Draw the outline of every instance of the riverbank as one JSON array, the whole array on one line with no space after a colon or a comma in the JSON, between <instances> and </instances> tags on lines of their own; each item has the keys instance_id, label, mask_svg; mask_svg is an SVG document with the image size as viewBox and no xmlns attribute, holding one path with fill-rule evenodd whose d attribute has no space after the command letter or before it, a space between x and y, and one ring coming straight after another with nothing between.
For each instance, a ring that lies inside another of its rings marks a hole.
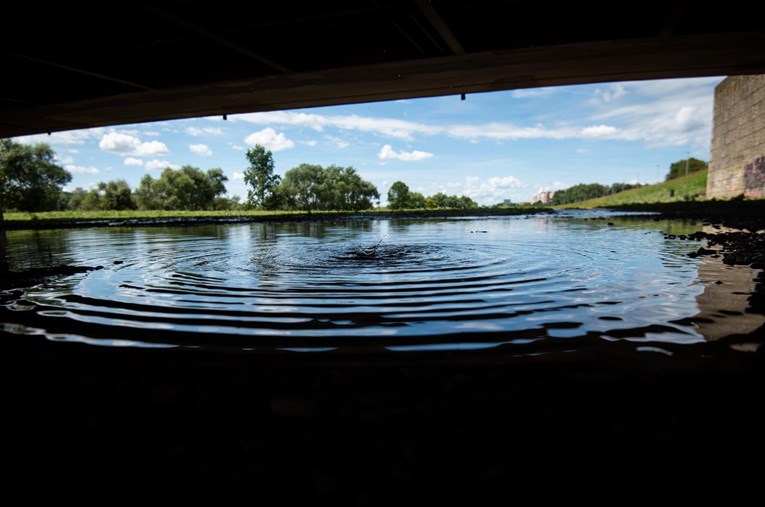
<instances>
[{"instance_id":1,"label":"riverbank","mask_svg":"<svg viewBox=\"0 0 765 507\"><path fill-rule=\"evenodd\" d=\"M312 221L430 218L498 216L511 216L552 213L553 209L533 206L514 206L505 208L482 208L467 210L443 209L387 210L309 212L277 211L250 211L246 212L214 211L187 212L183 211L126 211L80 212L12 213L6 213L4 221L0 222L0 227L8 230L101 227L131 227L205 225L211 224Z\"/></svg>"}]
</instances>

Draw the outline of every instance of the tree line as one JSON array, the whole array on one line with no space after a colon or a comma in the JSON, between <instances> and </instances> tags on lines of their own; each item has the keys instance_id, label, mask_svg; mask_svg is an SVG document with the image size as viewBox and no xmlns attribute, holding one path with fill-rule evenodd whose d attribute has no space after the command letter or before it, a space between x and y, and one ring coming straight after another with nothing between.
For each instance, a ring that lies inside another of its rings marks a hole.
<instances>
[{"instance_id":1,"label":"tree line","mask_svg":"<svg viewBox=\"0 0 765 507\"><path fill-rule=\"evenodd\" d=\"M556 191L553 195L551 205L559 205L573 203L610 195L635 188L643 186L642 184L619 183L615 183L611 185L604 185L596 183L581 183L563 190Z\"/></svg>"},{"instance_id":2,"label":"tree line","mask_svg":"<svg viewBox=\"0 0 765 507\"><path fill-rule=\"evenodd\" d=\"M89 191L80 188L64 192L63 187L72 180L72 175L57 163L55 153L47 144L26 145L7 139L0 139L0 209L35 212L59 210L105 211L110 210L236 210L251 209L319 211L340 210L358 211L372 208L379 204L380 194L374 185L360 176L355 168L332 165L327 167L305 163L286 171L283 177L275 173L272 153L261 146L255 146L245 154L249 165L244 171L244 181L248 188L248 198L243 204L237 196L227 197L225 184L228 180L220 167L205 170L189 165L177 169L165 168L157 178L146 174L134 190L122 179L99 183ZM420 193L411 191L405 183L397 180L388 191L389 207L393 209L437 208L469 209L479 207L470 197L439 193L426 197Z\"/></svg>"},{"instance_id":3,"label":"tree line","mask_svg":"<svg viewBox=\"0 0 765 507\"><path fill-rule=\"evenodd\" d=\"M707 170L708 166L707 162L692 157L690 158L671 163L669 171L665 177L665 181L666 181L698 171Z\"/></svg>"},{"instance_id":4,"label":"tree line","mask_svg":"<svg viewBox=\"0 0 765 507\"><path fill-rule=\"evenodd\" d=\"M551 205L558 205L574 203L618 193L624 191L643 186L642 184L619 183L615 183L611 185L604 185L596 183L581 183L565 189L556 191L552 198ZM692 157L690 158L677 161L671 164L669 171L665 177L666 181L695 172L708 169L708 163L704 161Z\"/></svg>"}]
</instances>

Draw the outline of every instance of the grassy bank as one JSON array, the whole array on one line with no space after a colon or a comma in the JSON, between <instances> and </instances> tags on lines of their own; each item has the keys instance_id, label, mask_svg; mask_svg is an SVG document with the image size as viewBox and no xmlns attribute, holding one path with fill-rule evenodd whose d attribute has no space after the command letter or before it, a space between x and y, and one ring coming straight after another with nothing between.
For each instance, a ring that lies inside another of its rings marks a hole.
<instances>
[{"instance_id":1,"label":"grassy bank","mask_svg":"<svg viewBox=\"0 0 765 507\"><path fill-rule=\"evenodd\" d=\"M396 218L418 218L462 216L506 216L550 212L552 209L527 206L514 206L505 208L481 208L469 210L441 209L387 210L383 209L360 211L324 211L311 213L302 211L265 211L261 210L243 211L66 211L31 213L23 212L11 212L5 214L4 228L12 229L72 227L85 226L156 225L175 225L216 223L314 220Z\"/></svg>"},{"instance_id":2,"label":"grassy bank","mask_svg":"<svg viewBox=\"0 0 765 507\"><path fill-rule=\"evenodd\" d=\"M648 203L659 203L682 202L697 200L704 197L707 181L707 170L694 173L661 183L629 190L612 195L560 206L566 208L585 208L606 207Z\"/></svg>"}]
</instances>

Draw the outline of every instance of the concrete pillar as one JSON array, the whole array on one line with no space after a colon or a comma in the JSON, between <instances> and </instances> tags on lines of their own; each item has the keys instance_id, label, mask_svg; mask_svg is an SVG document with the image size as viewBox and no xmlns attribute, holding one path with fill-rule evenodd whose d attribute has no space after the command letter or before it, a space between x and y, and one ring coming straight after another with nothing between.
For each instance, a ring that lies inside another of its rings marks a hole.
<instances>
[{"instance_id":1,"label":"concrete pillar","mask_svg":"<svg viewBox=\"0 0 765 507\"><path fill-rule=\"evenodd\" d=\"M707 198L729 198L741 195L749 197L765 197L765 75L728 77L715 88L714 114L709 172L707 187Z\"/></svg>"}]
</instances>

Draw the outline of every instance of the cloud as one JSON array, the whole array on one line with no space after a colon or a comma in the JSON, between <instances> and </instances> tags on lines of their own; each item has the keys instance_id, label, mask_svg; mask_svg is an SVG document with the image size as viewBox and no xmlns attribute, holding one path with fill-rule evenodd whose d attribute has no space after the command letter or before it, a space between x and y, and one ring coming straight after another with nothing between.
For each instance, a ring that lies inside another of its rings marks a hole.
<instances>
[{"instance_id":1,"label":"cloud","mask_svg":"<svg viewBox=\"0 0 765 507\"><path fill-rule=\"evenodd\" d=\"M723 78L712 78L680 79L629 82L621 83L629 100L621 100L619 106L601 104L594 114L593 119L619 125L622 139L645 142L649 147L674 146L692 146L702 150L708 149L711 136L711 122L713 114L713 87Z\"/></svg>"},{"instance_id":2,"label":"cloud","mask_svg":"<svg viewBox=\"0 0 765 507\"><path fill-rule=\"evenodd\" d=\"M132 155L135 156L148 156L165 155L169 153L167 146L163 142L157 141L153 141L143 142L136 136L119 132L111 132L104 135L99 142L99 146L102 150L124 156Z\"/></svg>"},{"instance_id":3,"label":"cloud","mask_svg":"<svg viewBox=\"0 0 765 507\"><path fill-rule=\"evenodd\" d=\"M243 180L244 178L244 173L242 172L233 172L231 175L231 179L234 180Z\"/></svg>"},{"instance_id":4,"label":"cloud","mask_svg":"<svg viewBox=\"0 0 765 507\"><path fill-rule=\"evenodd\" d=\"M596 89L593 93L593 98L589 102L595 104L601 102L607 103L617 99L627 94L625 85L621 83L611 84L607 89L596 88Z\"/></svg>"},{"instance_id":5,"label":"cloud","mask_svg":"<svg viewBox=\"0 0 765 507\"><path fill-rule=\"evenodd\" d=\"M78 166L73 164L69 164L64 167L69 173L74 174L95 174L101 172L98 168L90 166Z\"/></svg>"},{"instance_id":6,"label":"cloud","mask_svg":"<svg viewBox=\"0 0 765 507\"><path fill-rule=\"evenodd\" d=\"M162 160L154 159L146 162L145 166L147 170L163 170L166 168L179 169L179 166Z\"/></svg>"},{"instance_id":7,"label":"cloud","mask_svg":"<svg viewBox=\"0 0 765 507\"><path fill-rule=\"evenodd\" d=\"M338 148L343 149L349 146L350 144L349 142L340 138L332 136L326 135L328 136L324 136L324 138L332 143Z\"/></svg>"},{"instance_id":8,"label":"cloud","mask_svg":"<svg viewBox=\"0 0 765 507\"><path fill-rule=\"evenodd\" d=\"M194 153L203 156L209 156L213 153L211 149L206 145L204 144L191 144L188 149Z\"/></svg>"},{"instance_id":9,"label":"cloud","mask_svg":"<svg viewBox=\"0 0 765 507\"><path fill-rule=\"evenodd\" d=\"M585 148L578 148L576 151L577 154L587 154L588 152L589 151Z\"/></svg>"},{"instance_id":10,"label":"cloud","mask_svg":"<svg viewBox=\"0 0 765 507\"><path fill-rule=\"evenodd\" d=\"M100 136L103 132L103 128L93 128L95 129L76 130L60 132L55 132L51 134L37 134L15 138L16 141L25 144L47 143L48 144L83 144L92 139Z\"/></svg>"},{"instance_id":11,"label":"cloud","mask_svg":"<svg viewBox=\"0 0 765 507\"><path fill-rule=\"evenodd\" d=\"M484 140L495 141L537 139L616 139L628 141L642 141L651 146L691 144L708 148L711 127L712 89L722 78L697 78L654 81L623 82L600 86L588 102L595 107L588 116L551 127L540 124L522 125L505 122L438 124L430 124L393 118L352 115L327 115L291 111L254 113L230 116L231 120L271 126L297 126L325 132L330 128L345 131L357 131L411 142L415 137L442 135L474 143ZM525 98L539 97L556 93L557 87L512 91L513 98Z\"/></svg>"},{"instance_id":12,"label":"cloud","mask_svg":"<svg viewBox=\"0 0 765 507\"><path fill-rule=\"evenodd\" d=\"M306 145L312 147L316 146L317 145L317 141L313 140L309 140L307 141L299 141L300 144Z\"/></svg>"},{"instance_id":13,"label":"cloud","mask_svg":"<svg viewBox=\"0 0 765 507\"><path fill-rule=\"evenodd\" d=\"M611 138L615 137L619 134L619 130L615 127L607 125L599 125L582 128L580 133L581 137L588 138Z\"/></svg>"},{"instance_id":14,"label":"cloud","mask_svg":"<svg viewBox=\"0 0 765 507\"><path fill-rule=\"evenodd\" d=\"M518 89L512 91L511 96L516 99L532 98L544 96L548 96L556 92L555 88L548 87L546 88Z\"/></svg>"},{"instance_id":15,"label":"cloud","mask_svg":"<svg viewBox=\"0 0 765 507\"><path fill-rule=\"evenodd\" d=\"M72 149L68 149L67 152L73 154L79 154L80 152L80 150L78 149L74 149L74 148Z\"/></svg>"},{"instance_id":16,"label":"cloud","mask_svg":"<svg viewBox=\"0 0 765 507\"><path fill-rule=\"evenodd\" d=\"M391 145L387 144L383 146L378 154L378 158L383 159L381 160L394 159L404 161L417 161L427 159L433 157L432 153L422 151L400 152L395 152Z\"/></svg>"},{"instance_id":17,"label":"cloud","mask_svg":"<svg viewBox=\"0 0 765 507\"><path fill-rule=\"evenodd\" d=\"M229 142L228 145L233 149L237 151L245 151L245 149L244 147L231 142Z\"/></svg>"},{"instance_id":18,"label":"cloud","mask_svg":"<svg viewBox=\"0 0 765 507\"><path fill-rule=\"evenodd\" d=\"M367 117L355 115L325 115L294 112L262 112L232 116L231 120L270 125L274 124L307 127L317 131L323 131L327 126L343 130L354 130L407 140L412 139L414 134L438 134L442 129L438 127L410 121L388 118Z\"/></svg>"},{"instance_id":19,"label":"cloud","mask_svg":"<svg viewBox=\"0 0 765 507\"><path fill-rule=\"evenodd\" d=\"M143 166L144 164L143 160L136 158L132 157L128 157L124 159L124 165L129 166Z\"/></svg>"},{"instance_id":20,"label":"cloud","mask_svg":"<svg viewBox=\"0 0 765 507\"><path fill-rule=\"evenodd\" d=\"M269 150L275 152L293 148L295 144L292 140L288 139L282 132L278 133L272 128L269 127L262 130L252 133L244 139L244 142L251 146L259 145L263 146Z\"/></svg>"},{"instance_id":21,"label":"cloud","mask_svg":"<svg viewBox=\"0 0 765 507\"><path fill-rule=\"evenodd\" d=\"M480 203L485 204L498 202L503 200L509 198L513 191L518 189L525 188L526 184L514 176L492 177L487 180L482 182L479 176L469 176L465 178L463 194L468 196Z\"/></svg>"},{"instance_id":22,"label":"cloud","mask_svg":"<svg viewBox=\"0 0 765 507\"><path fill-rule=\"evenodd\" d=\"M206 127L200 128L191 126L185 128L185 132L189 135L196 137L204 135L221 135L224 133L222 128L218 127Z\"/></svg>"}]
</instances>

